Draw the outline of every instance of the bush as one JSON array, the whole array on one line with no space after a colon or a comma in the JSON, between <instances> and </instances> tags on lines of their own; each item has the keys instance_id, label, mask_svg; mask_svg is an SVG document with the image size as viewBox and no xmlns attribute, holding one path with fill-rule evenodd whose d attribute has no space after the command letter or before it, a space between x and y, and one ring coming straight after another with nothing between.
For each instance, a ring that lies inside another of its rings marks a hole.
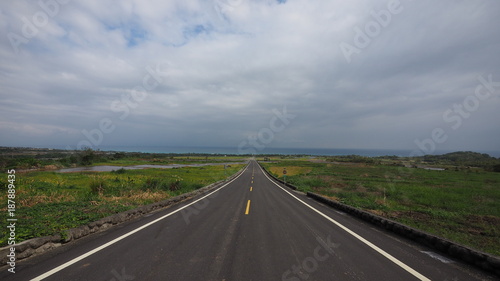
<instances>
[{"instance_id":1,"label":"bush","mask_svg":"<svg viewBox=\"0 0 500 281\"><path fill-rule=\"evenodd\" d=\"M169 190L172 191L176 191L180 189L181 189L182 183L181 185L181 181L172 181L169 185Z\"/></svg>"},{"instance_id":2,"label":"bush","mask_svg":"<svg viewBox=\"0 0 500 281\"><path fill-rule=\"evenodd\" d=\"M90 184L91 193L96 194L101 194L104 192L106 184L104 179L98 176L94 176L96 177L92 177Z\"/></svg>"},{"instance_id":3,"label":"bush","mask_svg":"<svg viewBox=\"0 0 500 281\"><path fill-rule=\"evenodd\" d=\"M500 163L499 165L495 165L493 168L493 171L496 172L500 172Z\"/></svg>"},{"instance_id":4,"label":"bush","mask_svg":"<svg viewBox=\"0 0 500 281\"><path fill-rule=\"evenodd\" d=\"M124 174L128 171L126 169L122 168L121 168L117 170L113 170L112 173L117 174Z\"/></svg>"},{"instance_id":5,"label":"bush","mask_svg":"<svg viewBox=\"0 0 500 281\"><path fill-rule=\"evenodd\" d=\"M78 157L80 161L80 164L86 166L92 165L99 157L98 156L94 150L90 148L86 148L78 153Z\"/></svg>"},{"instance_id":6,"label":"bush","mask_svg":"<svg viewBox=\"0 0 500 281\"><path fill-rule=\"evenodd\" d=\"M147 178L142 186L141 190L155 190L162 189L163 187L163 183L160 179L151 177L149 178Z\"/></svg>"}]
</instances>

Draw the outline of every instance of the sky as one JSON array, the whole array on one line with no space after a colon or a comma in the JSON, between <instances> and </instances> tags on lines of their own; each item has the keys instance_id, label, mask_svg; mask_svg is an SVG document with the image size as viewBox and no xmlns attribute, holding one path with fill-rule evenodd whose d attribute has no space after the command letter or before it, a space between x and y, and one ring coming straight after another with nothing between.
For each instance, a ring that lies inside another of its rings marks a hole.
<instances>
[{"instance_id":1,"label":"sky","mask_svg":"<svg viewBox=\"0 0 500 281\"><path fill-rule=\"evenodd\" d=\"M234 147L238 152L259 151L265 148L349 148L417 150L425 154L440 150L500 151L500 2L496 0L461 1L361 0L277 0L89 1L54 0L29 1L0 1L0 146L59 146L69 148L116 146L173 146Z\"/></svg>"}]
</instances>

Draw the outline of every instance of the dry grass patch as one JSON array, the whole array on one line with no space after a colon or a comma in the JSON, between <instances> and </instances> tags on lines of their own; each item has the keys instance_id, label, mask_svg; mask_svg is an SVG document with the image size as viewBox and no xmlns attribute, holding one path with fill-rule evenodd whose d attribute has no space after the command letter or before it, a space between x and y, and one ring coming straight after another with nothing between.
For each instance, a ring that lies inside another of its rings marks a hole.
<instances>
[{"instance_id":1,"label":"dry grass patch","mask_svg":"<svg viewBox=\"0 0 500 281\"><path fill-rule=\"evenodd\" d=\"M76 201L75 195L67 193L60 194L54 193L55 194L47 195L44 194L40 195L34 195L29 197L25 197L19 200L19 206L24 207L22 208L31 207L39 204L46 203L70 202L72 202Z\"/></svg>"},{"instance_id":2,"label":"dry grass patch","mask_svg":"<svg viewBox=\"0 0 500 281\"><path fill-rule=\"evenodd\" d=\"M278 177L282 177L284 168L286 168L287 174L285 175L290 176L291 176L303 174L309 174L307 173L311 172L312 168L307 167L291 166L284 167L280 166L276 166L278 167L271 167L270 170L273 174L276 174L280 176Z\"/></svg>"},{"instance_id":3,"label":"dry grass patch","mask_svg":"<svg viewBox=\"0 0 500 281\"><path fill-rule=\"evenodd\" d=\"M129 193L121 196L117 196L101 197L101 200L108 202L111 202L116 203L124 201L124 200L129 201L140 201L138 202L147 201L159 201L164 200L169 198L170 196L167 192L159 191L151 191L147 190L149 191L144 191L136 193Z\"/></svg>"}]
</instances>

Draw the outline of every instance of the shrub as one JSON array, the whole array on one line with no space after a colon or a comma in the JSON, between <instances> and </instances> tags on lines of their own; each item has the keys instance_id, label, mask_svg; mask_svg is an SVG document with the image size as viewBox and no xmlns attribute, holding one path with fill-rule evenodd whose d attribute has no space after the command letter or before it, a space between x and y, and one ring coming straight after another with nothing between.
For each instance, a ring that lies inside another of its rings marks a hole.
<instances>
[{"instance_id":1,"label":"shrub","mask_svg":"<svg viewBox=\"0 0 500 281\"><path fill-rule=\"evenodd\" d=\"M90 185L91 193L96 194L102 194L104 191L106 185L104 179L98 176L95 176L91 178L91 179Z\"/></svg>"},{"instance_id":2,"label":"shrub","mask_svg":"<svg viewBox=\"0 0 500 281\"><path fill-rule=\"evenodd\" d=\"M121 168L117 170L113 170L112 173L117 174L124 174L128 171L126 169L122 168Z\"/></svg>"},{"instance_id":3,"label":"shrub","mask_svg":"<svg viewBox=\"0 0 500 281\"><path fill-rule=\"evenodd\" d=\"M79 152L80 164L84 165L85 166L91 165L96 159L97 158L95 152L95 151L90 148L87 148Z\"/></svg>"},{"instance_id":4,"label":"shrub","mask_svg":"<svg viewBox=\"0 0 500 281\"><path fill-rule=\"evenodd\" d=\"M500 172L500 163L499 165L495 165L493 168L493 171L496 172Z\"/></svg>"},{"instance_id":5,"label":"shrub","mask_svg":"<svg viewBox=\"0 0 500 281\"><path fill-rule=\"evenodd\" d=\"M181 181L172 181L169 185L169 190L172 191L176 191L180 189L181 187Z\"/></svg>"},{"instance_id":6,"label":"shrub","mask_svg":"<svg viewBox=\"0 0 500 281\"><path fill-rule=\"evenodd\" d=\"M154 190L161 189L163 185L162 181L160 179L151 177L146 179L142 187L142 190L148 190L146 189Z\"/></svg>"}]
</instances>

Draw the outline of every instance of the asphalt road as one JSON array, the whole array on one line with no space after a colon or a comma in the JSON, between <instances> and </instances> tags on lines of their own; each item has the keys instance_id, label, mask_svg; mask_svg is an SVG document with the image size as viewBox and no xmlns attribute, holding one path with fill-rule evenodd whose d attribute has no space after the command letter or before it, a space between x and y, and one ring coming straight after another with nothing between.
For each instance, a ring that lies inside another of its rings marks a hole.
<instances>
[{"instance_id":1,"label":"asphalt road","mask_svg":"<svg viewBox=\"0 0 500 281\"><path fill-rule=\"evenodd\" d=\"M438 255L410 241L398 237L316 202L302 194L280 187L266 176L256 162L252 161L239 177L207 196L206 194L153 214L79 240L42 255L17 263L15 274L9 273L5 266L0 273L0 280L107 280L111 281L138 280L287 280L291 281L310 280L438 280L446 281L465 280L497 280L493 277L459 262Z\"/></svg>"}]
</instances>

